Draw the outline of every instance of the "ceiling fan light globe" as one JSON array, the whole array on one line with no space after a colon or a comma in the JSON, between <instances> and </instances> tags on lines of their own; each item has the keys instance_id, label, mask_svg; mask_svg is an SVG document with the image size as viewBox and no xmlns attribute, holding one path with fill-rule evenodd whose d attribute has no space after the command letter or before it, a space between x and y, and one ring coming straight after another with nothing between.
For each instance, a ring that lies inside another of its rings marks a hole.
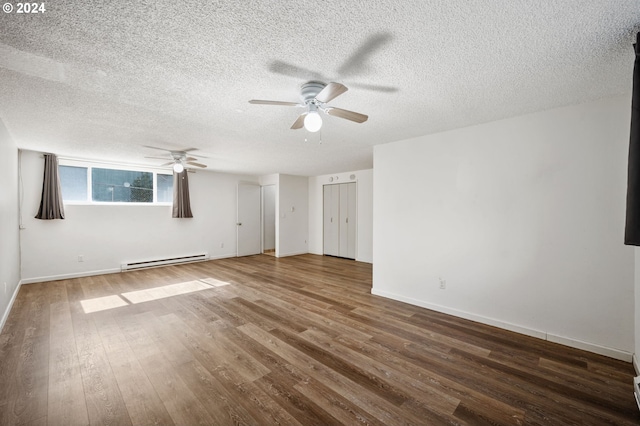
<instances>
[{"instance_id":1,"label":"ceiling fan light globe","mask_svg":"<svg viewBox=\"0 0 640 426\"><path fill-rule=\"evenodd\" d=\"M311 132L315 132L319 131L322 126L322 119L317 111L310 111L306 116L304 120L304 126L307 131Z\"/></svg>"},{"instance_id":2,"label":"ceiling fan light globe","mask_svg":"<svg viewBox=\"0 0 640 426\"><path fill-rule=\"evenodd\" d=\"M184 167L183 166L180 162L176 162L173 166L173 171L177 173L180 173L184 171Z\"/></svg>"}]
</instances>

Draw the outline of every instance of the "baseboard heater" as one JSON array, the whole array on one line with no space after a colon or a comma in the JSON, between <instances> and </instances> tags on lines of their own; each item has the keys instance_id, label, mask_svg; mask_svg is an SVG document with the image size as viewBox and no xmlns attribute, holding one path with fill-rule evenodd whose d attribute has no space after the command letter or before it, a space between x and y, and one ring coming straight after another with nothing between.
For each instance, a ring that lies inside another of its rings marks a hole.
<instances>
[{"instance_id":1,"label":"baseboard heater","mask_svg":"<svg viewBox=\"0 0 640 426\"><path fill-rule=\"evenodd\" d=\"M196 262L209 260L209 253L203 253L201 254L193 255L152 260L126 263L121 264L121 271L128 271L163 266Z\"/></svg>"}]
</instances>

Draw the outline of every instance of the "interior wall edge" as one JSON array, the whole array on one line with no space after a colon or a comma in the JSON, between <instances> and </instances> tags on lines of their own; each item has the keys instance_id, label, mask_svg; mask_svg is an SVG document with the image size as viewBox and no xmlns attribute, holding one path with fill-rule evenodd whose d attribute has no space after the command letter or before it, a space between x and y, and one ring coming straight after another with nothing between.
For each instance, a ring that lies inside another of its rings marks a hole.
<instances>
[{"instance_id":1,"label":"interior wall edge","mask_svg":"<svg viewBox=\"0 0 640 426\"><path fill-rule=\"evenodd\" d=\"M15 289L4 313L3 314L2 318L0 321L0 332L1 334L7 321L15 301L19 292L20 288L23 283L21 279L17 285Z\"/></svg>"},{"instance_id":2,"label":"interior wall edge","mask_svg":"<svg viewBox=\"0 0 640 426\"><path fill-rule=\"evenodd\" d=\"M435 304L385 291L372 288L371 294L406 303L461 318L500 328L505 330L548 341L570 347L583 350L630 363L635 360L635 356L629 352L622 350L607 347L566 337L558 336L539 330L533 329L516 324L510 323L464 311L450 308Z\"/></svg>"}]
</instances>

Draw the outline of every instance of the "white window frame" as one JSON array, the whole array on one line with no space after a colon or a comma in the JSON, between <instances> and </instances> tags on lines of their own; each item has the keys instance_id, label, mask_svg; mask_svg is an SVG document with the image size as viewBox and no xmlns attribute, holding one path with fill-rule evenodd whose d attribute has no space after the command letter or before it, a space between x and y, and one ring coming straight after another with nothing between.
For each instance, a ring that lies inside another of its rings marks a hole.
<instances>
[{"instance_id":1,"label":"white window frame","mask_svg":"<svg viewBox=\"0 0 640 426\"><path fill-rule=\"evenodd\" d=\"M154 167L112 163L73 159L59 158L59 166L81 167L86 168L87 176L87 200L83 201L75 200L69 201L63 200L64 205L91 205L120 206L124 205L131 206L171 206L173 201L165 202L157 202L157 175L173 175L173 171ZM92 169L95 168L141 172L149 172L153 174L153 202L124 202L92 201Z\"/></svg>"}]
</instances>

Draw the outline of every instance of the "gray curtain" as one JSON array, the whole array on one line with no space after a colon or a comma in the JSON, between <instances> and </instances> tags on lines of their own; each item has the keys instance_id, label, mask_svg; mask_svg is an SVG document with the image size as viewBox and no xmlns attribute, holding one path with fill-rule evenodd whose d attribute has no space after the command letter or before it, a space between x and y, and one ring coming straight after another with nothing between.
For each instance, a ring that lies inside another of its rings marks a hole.
<instances>
[{"instance_id":1,"label":"gray curtain","mask_svg":"<svg viewBox=\"0 0 640 426\"><path fill-rule=\"evenodd\" d=\"M630 136L628 160L628 176L625 231L624 244L631 245L640 246L640 33L638 33L636 43L634 44L635 56L633 76Z\"/></svg>"},{"instance_id":2,"label":"gray curtain","mask_svg":"<svg viewBox=\"0 0 640 426\"><path fill-rule=\"evenodd\" d=\"M64 210L58 170L58 161L56 155L52 154L44 154L44 172L42 192L40 207L35 218L47 220L52 219L64 219Z\"/></svg>"},{"instance_id":3,"label":"gray curtain","mask_svg":"<svg viewBox=\"0 0 640 426\"><path fill-rule=\"evenodd\" d=\"M173 177L173 201L172 218L192 218L193 216L190 206L190 202L188 178L188 173L186 169L179 173L174 172Z\"/></svg>"}]
</instances>

